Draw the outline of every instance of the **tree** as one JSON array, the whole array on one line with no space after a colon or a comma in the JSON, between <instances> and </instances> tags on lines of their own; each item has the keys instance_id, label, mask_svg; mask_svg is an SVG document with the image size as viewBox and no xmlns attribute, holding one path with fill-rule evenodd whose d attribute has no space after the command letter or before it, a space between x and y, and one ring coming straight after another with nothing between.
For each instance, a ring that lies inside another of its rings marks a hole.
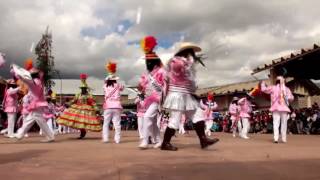
<instances>
[{"instance_id":1,"label":"tree","mask_svg":"<svg viewBox=\"0 0 320 180\"><path fill-rule=\"evenodd\" d=\"M52 77L53 77L55 72L54 65L54 58L52 55L52 36L51 31L49 34L49 27L47 27L45 33L43 34L41 39L36 46L35 51L35 52L37 56L37 60L36 64L37 68L43 72L43 76L44 84L47 90L51 89L52 86L54 86L54 81L52 81Z\"/></svg>"}]
</instances>

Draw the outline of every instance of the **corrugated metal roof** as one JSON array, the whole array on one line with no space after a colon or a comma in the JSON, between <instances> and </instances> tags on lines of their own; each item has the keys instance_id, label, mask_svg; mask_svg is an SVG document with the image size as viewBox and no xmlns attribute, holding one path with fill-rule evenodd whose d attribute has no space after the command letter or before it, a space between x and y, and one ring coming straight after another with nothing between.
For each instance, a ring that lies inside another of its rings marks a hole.
<instances>
[{"instance_id":1,"label":"corrugated metal roof","mask_svg":"<svg viewBox=\"0 0 320 180\"><path fill-rule=\"evenodd\" d=\"M207 94L207 92L212 91L216 96L221 95L232 94L236 92L243 93L247 92L251 90L255 87L256 87L260 80L255 80L251 81L243 82L219 86L205 88L199 89L195 92L199 96L203 96ZM266 83L270 84L270 81L268 80L264 80Z\"/></svg>"},{"instance_id":2,"label":"corrugated metal roof","mask_svg":"<svg viewBox=\"0 0 320 180\"><path fill-rule=\"evenodd\" d=\"M64 79L60 80L58 79L54 79L55 85L52 89L55 93L60 94L66 95L70 94L74 94L80 91L79 88L80 84L80 80L78 79ZM92 79L88 78L87 81L88 86L92 89L91 93L94 95L104 95L103 89L104 81L102 80L96 79ZM128 90L125 89L121 94L125 95L128 94Z\"/></svg>"},{"instance_id":3,"label":"corrugated metal roof","mask_svg":"<svg viewBox=\"0 0 320 180\"><path fill-rule=\"evenodd\" d=\"M253 70L252 74L256 74L257 73L271 68L288 62L291 61L298 60L303 56L312 53L320 51L320 47L316 44L315 45L314 43L313 48L302 49L298 51L292 53L286 56L281 57L277 59L272 60L272 63L270 64L266 64L262 66L260 66L254 69Z\"/></svg>"}]
</instances>

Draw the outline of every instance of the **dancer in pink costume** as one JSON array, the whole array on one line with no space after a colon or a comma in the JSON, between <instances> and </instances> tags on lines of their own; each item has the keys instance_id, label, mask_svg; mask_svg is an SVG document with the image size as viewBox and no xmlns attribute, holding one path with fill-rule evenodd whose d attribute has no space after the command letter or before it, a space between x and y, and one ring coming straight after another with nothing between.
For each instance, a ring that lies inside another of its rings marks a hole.
<instances>
[{"instance_id":1,"label":"dancer in pink costume","mask_svg":"<svg viewBox=\"0 0 320 180\"><path fill-rule=\"evenodd\" d=\"M17 85L13 79L9 79L7 82L7 88L5 91L3 102L4 112L8 113L7 114L8 120L7 134L5 134L5 136L10 138L14 138L14 131L15 123L18 111L18 93L20 88Z\"/></svg>"},{"instance_id":2,"label":"dancer in pink costume","mask_svg":"<svg viewBox=\"0 0 320 180\"><path fill-rule=\"evenodd\" d=\"M162 95L165 84L166 71L163 67L160 59L157 55L153 50L157 43L155 38L151 36L148 36L143 39L142 43L142 47L145 53L145 60L147 72L143 73L140 79L139 84L139 90L145 94L144 104L145 104L146 111L143 118L143 137L139 146L139 148L143 149L147 149L148 145L149 137L153 134L155 137L155 145L152 147L157 148L161 146L160 129L158 125L158 119L161 100Z\"/></svg>"},{"instance_id":3,"label":"dancer in pink costume","mask_svg":"<svg viewBox=\"0 0 320 180\"><path fill-rule=\"evenodd\" d=\"M197 88L196 84L195 69L195 62L202 62L200 58L195 53L201 51L200 47L191 43L182 43L180 48L172 59L168 62L168 74L167 78L168 82L168 91L164 102L163 107L169 111L170 111L170 117L168 126L166 129L161 147L162 151L163 150L175 151L179 149L171 144L171 138L175 135L175 131L180 128L179 127L182 115L185 114L188 119L193 119L195 129L200 141L201 148L205 148L219 141L216 139L210 139L206 137L205 132L205 122L202 120L198 122L195 122L194 115L199 105L194 95Z\"/></svg>"},{"instance_id":4,"label":"dancer in pink costume","mask_svg":"<svg viewBox=\"0 0 320 180\"><path fill-rule=\"evenodd\" d=\"M233 97L231 104L229 106L229 113L231 117L230 118L232 122L231 128L233 133L233 137L236 137L236 132L238 127L239 136L241 137L242 128L240 116L240 105L239 107L238 102L239 98L237 97Z\"/></svg>"},{"instance_id":5,"label":"dancer in pink costume","mask_svg":"<svg viewBox=\"0 0 320 180\"><path fill-rule=\"evenodd\" d=\"M43 116L43 112L44 113L46 108L48 108L48 104L45 100L44 91L44 87L43 83L41 79L41 74L39 70L35 68L31 68L29 71L31 75L31 79L27 78L19 73L16 68L12 68L12 73L13 71L16 76L16 77L23 81L28 87L31 101L28 107L27 107L30 112L28 116L26 118L22 126L15 135L15 138L20 139L22 139L24 136L29 130L35 122L39 125L40 129L42 129L43 132L47 139L41 142L53 142L54 140L54 134L49 128Z\"/></svg>"},{"instance_id":6,"label":"dancer in pink costume","mask_svg":"<svg viewBox=\"0 0 320 180\"><path fill-rule=\"evenodd\" d=\"M287 123L289 116L288 114L291 112L289 108L289 102L291 102L294 100L294 96L293 96L291 91L285 84L285 80L282 76L278 76L277 79L276 84L272 86L267 86L264 80L261 84L261 91L265 93L270 94L271 99L271 103L270 112L272 112L273 120L274 142L274 143L278 143L279 135L279 127L281 123L281 134L282 142L285 143L287 142Z\"/></svg>"},{"instance_id":7,"label":"dancer in pink costume","mask_svg":"<svg viewBox=\"0 0 320 180\"><path fill-rule=\"evenodd\" d=\"M109 62L106 67L109 73L105 80L104 91L105 96L104 97L105 99L103 107L104 111L104 120L102 137L102 141L106 144L109 140L109 128L110 120L111 122L112 120L115 131L114 140L116 144L120 143L121 135L121 116L122 106L120 101L121 93L125 87L117 81L120 79L115 75L116 71L116 63L110 62Z\"/></svg>"}]
</instances>

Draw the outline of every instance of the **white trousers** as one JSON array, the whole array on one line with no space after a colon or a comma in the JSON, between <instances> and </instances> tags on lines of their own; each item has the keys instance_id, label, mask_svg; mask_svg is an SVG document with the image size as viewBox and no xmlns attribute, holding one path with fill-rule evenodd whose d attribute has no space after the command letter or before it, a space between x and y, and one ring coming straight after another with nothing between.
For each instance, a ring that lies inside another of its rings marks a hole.
<instances>
[{"instance_id":1,"label":"white trousers","mask_svg":"<svg viewBox=\"0 0 320 180\"><path fill-rule=\"evenodd\" d=\"M115 129L114 141L117 143L120 143L121 133L121 110L119 109L108 109L104 111L104 122L103 127L102 138L104 142L108 142L109 138L109 125L111 120L112 120L114 129Z\"/></svg>"},{"instance_id":2,"label":"white trousers","mask_svg":"<svg viewBox=\"0 0 320 180\"><path fill-rule=\"evenodd\" d=\"M35 122L39 125L40 129L41 129L48 140L52 140L54 139L54 135L53 131L50 130L43 116L43 111L42 109L38 109L28 114L28 115L24 121L22 126L18 131L16 135L16 137L20 139L24 137L25 133L27 133Z\"/></svg>"},{"instance_id":3,"label":"white trousers","mask_svg":"<svg viewBox=\"0 0 320 180\"><path fill-rule=\"evenodd\" d=\"M213 120L206 120L205 123L206 129L205 127L205 132L207 136L211 136L211 128L213 124Z\"/></svg>"},{"instance_id":4,"label":"white trousers","mask_svg":"<svg viewBox=\"0 0 320 180\"><path fill-rule=\"evenodd\" d=\"M232 119L232 123L231 127L233 127L232 132L233 130L233 135L236 135L237 127L238 129L239 135L241 135L242 131L242 127L241 122L239 119L237 122L237 125L234 125L235 122L236 124L236 120L234 119Z\"/></svg>"},{"instance_id":5,"label":"white trousers","mask_svg":"<svg viewBox=\"0 0 320 180\"><path fill-rule=\"evenodd\" d=\"M143 133L142 144L148 144L148 140L149 136L152 136L154 139L156 144L161 142L160 131L158 124L158 108L159 104L157 103L152 103L148 108L145 113L143 119Z\"/></svg>"},{"instance_id":6,"label":"white trousers","mask_svg":"<svg viewBox=\"0 0 320 180\"><path fill-rule=\"evenodd\" d=\"M273 123L274 139L276 141L278 141L279 137L279 128L281 122L281 133L282 141L286 142L287 127L287 123L288 117L289 117L287 112L273 112Z\"/></svg>"},{"instance_id":7,"label":"white trousers","mask_svg":"<svg viewBox=\"0 0 320 180\"><path fill-rule=\"evenodd\" d=\"M241 118L243 127L242 130L241 136L242 135L244 137L249 137L247 136L250 129L250 125L249 118Z\"/></svg>"},{"instance_id":8,"label":"white trousers","mask_svg":"<svg viewBox=\"0 0 320 180\"><path fill-rule=\"evenodd\" d=\"M138 129L139 137L141 140L143 137L143 117L138 117L137 121L138 125Z\"/></svg>"},{"instance_id":9,"label":"white trousers","mask_svg":"<svg viewBox=\"0 0 320 180\"><path fill-rule=\"evenodd\" d=\"M49 118L49 120L48 118L46 122L49 128L52 132L54 132L53 123L53 118ZM43 133L42 129L41 128L39 134L42 135Z\"/></svg>"},{"instance_id":10,"label":"white trousers","mask_svg":"<svg viewBox=\"0 0 320 180\"><path fill-rule=\"evenodd\" d=\"M189 119L194 119L193 117L195 113L195 110L189 111L178 111L172 110L174 111L171 111L169 120L168 127L174 129L178 130L179 128L180 122L183 114L185 114L186 118ZM193 121L195 124L194 120Z\"/></svg>"},{"instance_id":11,"label":"white trousers","mask_svg":"<svg viewBox=\"0 0 320 180\"><path fill-rule=\"evenodd\" d=\"M8 131L8 136L13 136L14 134L14 130L16 117L16 113L7 113L8 121L8 129L7 127Z\"/></svg>"},{"instance_id":12,"label":"white trousers","mask_svg":"<svg viewBox=\"0 0 320 180\"><path fill-rule=\"evenodd\" d=\"M184 124L186 124L184 122L180 122L179 129L179 134L185 134Z\"/></svg>"}]
</instances>

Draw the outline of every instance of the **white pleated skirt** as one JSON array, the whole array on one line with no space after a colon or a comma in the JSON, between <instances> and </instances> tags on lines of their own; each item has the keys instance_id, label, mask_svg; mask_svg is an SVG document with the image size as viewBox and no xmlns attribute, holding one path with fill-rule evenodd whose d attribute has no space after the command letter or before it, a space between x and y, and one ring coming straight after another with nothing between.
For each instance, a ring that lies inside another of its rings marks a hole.
<instances>
[{"instance_id":1,"label":"white pleated skirt","mask_svg":"<svg viewBox=\"0 0 320 180\"><path fill-rule=\"evenodd\" d=\"M164 102L163 107L168 110L185 111L187 111L196 110L198 106L199 106L197 101L190 93L178 92L173 91L169 91Z\"/></svg>"}]
</instances>

